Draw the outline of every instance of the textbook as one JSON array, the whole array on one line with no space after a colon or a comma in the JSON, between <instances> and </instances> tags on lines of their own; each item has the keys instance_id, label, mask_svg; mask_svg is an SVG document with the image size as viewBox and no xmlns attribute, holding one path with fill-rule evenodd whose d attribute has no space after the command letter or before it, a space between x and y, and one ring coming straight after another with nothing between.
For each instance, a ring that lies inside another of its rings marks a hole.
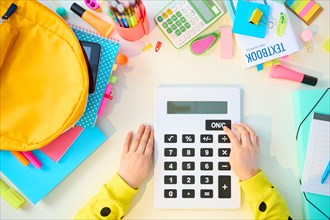
<instances>
[{"instance_id":1,"label":"textbook","mask_svg":"<svg viewBox=\"0 0 330 220\"><path fill-rule=\"evenodd\" d=\"M281 57L286 56L299 51L300 49L296 36L294 32L285 6L278 2L270 0L256 0L255 3L270 5L270 13L268 21L271 20L275 24L273 28L267 27L266 37L260 38L239 34L235 34L236 41L238 45L241 49L246 69L247 68L258 65ZM234 24L236 12L236 8L239 3L247 0L227 0L223 2L225 2L230 16ZM285 22L286 19L286 25L283 36L278 36L277 31L277 27L281 22ZM246 16L247 22L250 19ZM282 18L280 18L282 12ZM239 22L242 24L244 22Z\"/></svg>"}]
</instances>

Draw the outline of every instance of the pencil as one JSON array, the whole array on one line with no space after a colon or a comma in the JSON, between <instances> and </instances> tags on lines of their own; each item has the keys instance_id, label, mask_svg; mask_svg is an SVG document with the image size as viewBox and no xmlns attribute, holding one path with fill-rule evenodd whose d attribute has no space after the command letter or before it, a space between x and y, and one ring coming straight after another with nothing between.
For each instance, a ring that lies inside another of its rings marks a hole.
<instances>
[{"instance_id":1,"label":"pencil","mask_svg":"<svg viewBox=\"0 0 330 220\"><path fill-rule=\"evenodd\" d=\"M12 153L14 157L15 156L20 163L22 163L23 166L27 166L30 162L29 161L23 154L18 151L10 151L11 155Z\"/></svg>"}]
</instances>

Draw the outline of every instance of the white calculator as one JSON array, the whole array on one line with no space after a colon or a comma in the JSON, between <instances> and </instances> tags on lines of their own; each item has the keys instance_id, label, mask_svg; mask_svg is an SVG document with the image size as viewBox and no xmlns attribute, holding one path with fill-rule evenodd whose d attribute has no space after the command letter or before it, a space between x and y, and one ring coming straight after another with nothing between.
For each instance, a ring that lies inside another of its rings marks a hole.
<instances>
[{"instance_id":1,"label":"white calculator","mask_svg":"<svg viewBox=\"0 0 330 220\"><path fill-rule=\"evenodd\" d=\"M235 209L240 207L240 187L238 183L238 179L231 169L229 162L229 156L231 148L230 140L223 130L224 125L231 128L231 124L240 122L241 110L241 100L240 89L230 87L213 87L157 87L155 97L155 154L154 187L155 207L167 209L190 209L194 208L213 209Z\"/></svg>"},{"instance_id":2,"label":"white calculator","mask_svg":"<svg viewBox=\"0 0 330 220\"><path fill-rule=\"evenodd\" d=\"M194 38L222 16L224 12L216 2L215 0L174 0L157 14L154 19L155 21L163 32L176 48L180 48Z\"/></svg>"}]
</instances>

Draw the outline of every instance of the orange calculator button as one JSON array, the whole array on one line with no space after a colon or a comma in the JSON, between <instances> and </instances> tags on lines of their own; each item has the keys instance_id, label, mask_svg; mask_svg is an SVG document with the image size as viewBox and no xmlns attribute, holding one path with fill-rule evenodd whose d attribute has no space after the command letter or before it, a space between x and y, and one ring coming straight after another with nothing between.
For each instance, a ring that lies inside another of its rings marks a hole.
<instances>
[{"instance_id":1,"label":"orange calculator button","mask_svg":"<svg viewBox=\"0 0 330 220\"><path fill-rule=\"evenodd\" d=\"M165 11L169 14L167 15L171 15L173 13L171 9L167 9L167 11Z\"/></svg>"},{"instance_id":2,"label":"orange calculator button","mask_svg":"<svg viewBox=\"0 0 330 220\"><path fill-rule=\"evenodd\" d=\"M165 12L164 13L163 11L162 16L165 20L168 16L169 15Z\"/></svg>"}]
</instances>

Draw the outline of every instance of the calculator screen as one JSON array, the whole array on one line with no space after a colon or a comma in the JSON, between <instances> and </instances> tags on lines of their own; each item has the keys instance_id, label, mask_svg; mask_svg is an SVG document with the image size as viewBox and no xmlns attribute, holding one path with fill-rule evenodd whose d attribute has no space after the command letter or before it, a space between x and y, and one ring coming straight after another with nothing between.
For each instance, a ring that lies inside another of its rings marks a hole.
<instances>
[{"instance_id":1,"label":"calculator screen","mask_svg":"<svg viewBox=\"0 0 330 220\"><path fill-rule=\"evenodd\" d=\"M207 23L212 20L215 16L215 15L211 9L214 5L212 1L204 0L206 1L198 0L190 0L189 2L200 15L204 21L206 23Z\"/></svg>"},{"instance_id":2,"label":"calculator screen","mask_svg":"<svg viewBox=\"0 0 330 220\"><path fill-rule=\"evenodd\" d=\"M167 113L170 114L227 114L228 110L228 106L227 108L228 103L225 101L168 101L167 104Z\"/></svg>"}]
</instances>

